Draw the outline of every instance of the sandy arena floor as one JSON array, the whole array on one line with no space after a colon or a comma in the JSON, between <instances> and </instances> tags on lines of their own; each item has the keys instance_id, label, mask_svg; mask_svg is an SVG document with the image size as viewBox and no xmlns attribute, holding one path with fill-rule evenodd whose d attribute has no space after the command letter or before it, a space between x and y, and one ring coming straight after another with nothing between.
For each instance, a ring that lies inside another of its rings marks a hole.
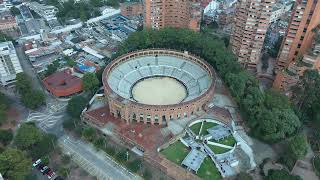
<instances>
[{"instance_id":1,"label":"sandy arena floor","mask_svg":"<svg viewBox=\"0 0 320 180\"><path fill-rule=\"evenodd\" d=\"M184 100L187 94L187 92L184 85L180 83L180 82L173 78L167 77L152 77L139 82L133 87L132 92L133 98L140 103L154 105L164 105L175 104L179 103Z\"/></svg>"}]
</instances>

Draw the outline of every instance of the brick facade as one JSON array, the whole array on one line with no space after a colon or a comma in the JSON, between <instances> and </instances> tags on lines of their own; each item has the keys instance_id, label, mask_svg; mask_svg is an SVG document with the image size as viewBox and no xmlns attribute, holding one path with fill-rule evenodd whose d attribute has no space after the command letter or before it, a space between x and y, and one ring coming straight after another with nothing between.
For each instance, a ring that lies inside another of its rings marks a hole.
<instances>
[{"instance_id":1,"label":"brick facade","mask_svg":"<svg viewBox=\"0 0 320 180\"><path fill-rule=\"evenodd\" d=\"M197 57L181 52L174 51L170 50L160 49L148 49L150 50L145 50L133 52L119 57L107 66L103 73L103 82L104 86L105 94L108 100L110 112L114 117L120 118L124 120L128 123L133 121L146 123L157 124L164 124L163 120L164 121L177 120L187 117L189 117L198 111L202 109L203 105L207 104L208 101L211 100L214 94L216 76L215 72L211 66L203 60ZM114 92L109 86L107 80L109 74L112 70L115 67L119 64L134 57L144 56L142 55L166 55L177 56L196 64L205 69L212 78L212 82L210 86L206 92L194 99L189 101L183 102L179 104L169 105L149 105L143 104L136 102L131 101L123 98Z\"/></svg>"}]
</instances>

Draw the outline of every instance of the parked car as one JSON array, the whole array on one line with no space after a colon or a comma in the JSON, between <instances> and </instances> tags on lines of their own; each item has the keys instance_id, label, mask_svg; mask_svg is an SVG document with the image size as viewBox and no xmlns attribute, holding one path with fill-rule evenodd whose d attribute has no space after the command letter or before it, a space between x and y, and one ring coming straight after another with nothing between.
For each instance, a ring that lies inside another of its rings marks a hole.
<instances>
[{"instance_id":1,"label":"parked car","mask_svg":"<svg viewBox=\"0 0 320 180\"><path fill-rule=\"evenodd\" d=\"M43 174L44 175L45 175L50 171L52 170L49 168L48 168L42 172Z\"/></svg>"},{"instance_id":2,"label":"parked car","mask_svg":"<svg viewBox=\"0 0 320 180\"><path fill-rule=\"evenodd\" d=\"M55 174L51 169L50 171L46 173L47 177L50 179L55 176Z\"/></svg>"},{"instance_id":3,"label":"parked car","mask_svg":"<svg viewBox=\"0 0 320 180\"><path fill-rule=\"evenodd\" d=\"M38 171L39 170L43 169L43 168L45 165L41 163L37 166Z\"/></svg>"},{"instance_id":4,"label":"parked car","mask_svg":"<svg viewBox=\"0 0 320 180\"><path fill-rule=\"evenodd\" d=\"M45 166L39 171L42 173L49 168L46 166Z\"/></svg>"},{"instance_id":5,"label":"parked car","mask_svg":"<svg viewBox=\"0 0 320 180\"><path fill-rule=\"evenodd\" d=\"M39 159L33 163L33 167L36 167L42 162L41 159Z\"/></svg>"}]
</instances>

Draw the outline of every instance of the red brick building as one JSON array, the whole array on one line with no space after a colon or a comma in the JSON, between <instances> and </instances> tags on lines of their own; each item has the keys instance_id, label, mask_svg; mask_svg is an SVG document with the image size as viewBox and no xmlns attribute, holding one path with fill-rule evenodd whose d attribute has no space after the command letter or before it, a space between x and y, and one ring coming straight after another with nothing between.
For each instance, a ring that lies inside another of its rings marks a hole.
<instances>
[{"instance_id":1,"label":"red brick building","mask_svg":"<svg viewBox=\"0 0 320 180\"><path fill-rule=\"evenodd\" d=\"M47 77L43 80L43 83L47 90L54 95L58 97L66 97L82 91L83 89L83 84L82 79L73 75L70 69L62 71L58 72L57 72Z\"/></svg>"},{"instance_id":2,"label":"red brick building","mask_svg":"<svg viewBox=\"0 0 320 180\"><path fill-rule=\"evenodd\" d=\"M144 6L144 18L145 22L144 23L147 28L160 29L166 27L184 28L188 28L196 31L200 31L200 24L203 8L200 3L200 2L188 0L181 1L175 0L146 0Z\"/></svg>"},{"instance_id":3,"label":"red brick building","mask_svg":"<svg viewBox=\"0 0 320 180\"><path fill-rule=\"evenodd\" d=\"M143 7L142 3L138 2L125 2L120 4L121 15L128 17L137 16L142 16L143 14Z\"/></svg>"},{"instance_id":4,"label":"red brick building","mask_svg":"<svg viewBox=\"0 0 320 180\"><path fill-rule=\"evenodd\" d=\"M216 81L216 75L214 69L205 61L186 52L181 52L163 49L149 49L129 53L119 57L112 61L106 68L103 73L103 82L105 94L107 98L109 109L112 116L122 119L128 123L131 122L141 122L161 125L171 120L178 120L184 118L188 118L200 110L213 98ZM144 104L134 100L130 94L132 88L131 84L140 79L136 79L132 81L128 79L133 77L133 73L130 72L135 72L142 78L141 76L154 76L173 77L184 83L188 91L188 95L183 102L175 104L162 105ZM166 57L173 57L179 59L179 63L172 60L164 62L165 58L157 58L161 56ZM183 80L189 73L195 73L188 79ZM140 61L136 63L135 59L140 59ZM190 90L196 87L196 91ZM166 62L173 64L166 65ZM147 60L142 60L142 58L149 59ZM129 77L126 73L131 74Z\"/></svg>"},{"instance_id":5,"label":"red brick building","mask_svg":"<svg viewBox=\"0 0 320 180\"><path fill-rule=\"evenodd\" d=\"M237 57L239 62L244 66L254 71L256 70L256 66L260 59L264 41L269 24L271 13L272 7L275 1L276 0L239 0L236 8L235 21L235 27L230 39L232 50Z\"/></svg>"}]
</instances>

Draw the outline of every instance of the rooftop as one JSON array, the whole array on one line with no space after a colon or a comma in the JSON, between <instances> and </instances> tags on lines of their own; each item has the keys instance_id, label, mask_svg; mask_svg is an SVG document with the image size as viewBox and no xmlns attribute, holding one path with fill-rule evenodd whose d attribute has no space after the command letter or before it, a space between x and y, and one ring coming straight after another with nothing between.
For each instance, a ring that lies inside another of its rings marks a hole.
<instances>
[{"instance_id":1,"label":"rooftop","mask_svg":"<svg viewBox=\"0 0 320 180\"><path fill-rule=\"evenodd\" d=\"M196 172L197 172L206 156L206 154L202 152L195 149L192 149L189 153L185 158L182 163L182 165L184 165L188 167L188 169L190 169Z\"/></svg>"},{"instance_id":2,"label":"rooftop","mask_svg":"<svg viewBox=\"0 0 320 180\"><path fill-rule=\"evenodd\" d=\"M71 95L82 91L82 79L72 75L71 70L68 69L63 71L57 72L47 77L43 80L43 82L45 86L48 90L49 91L56 96L60 97L63 96L69 96Z\"/></svg>"}]
</instances>

